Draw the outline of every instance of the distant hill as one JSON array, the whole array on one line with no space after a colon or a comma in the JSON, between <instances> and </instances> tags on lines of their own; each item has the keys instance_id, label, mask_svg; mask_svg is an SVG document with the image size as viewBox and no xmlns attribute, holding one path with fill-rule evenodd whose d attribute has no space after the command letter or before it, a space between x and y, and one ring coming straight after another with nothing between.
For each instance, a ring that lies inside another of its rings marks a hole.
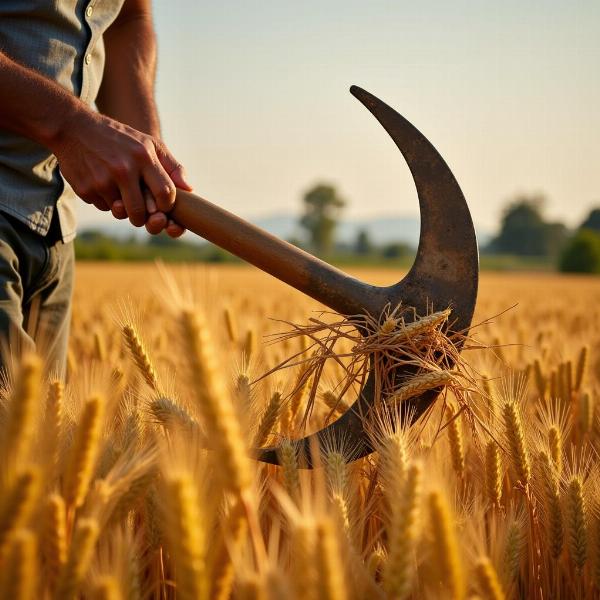
<instances>
[{"instance_id":1,"label":"distant hill","mask_svg":"<svg viewBox=\"0 0 600 600\"><path fill-rule=\"evenodd\" d=\"M392 242L403 242L411 246L416 247L419 241L420 221L418 217L414 216L388 215L379 215L366 219L346 219L341 221L336 231L336 239L342 243L353 243L361 229L366 229L373 243L377 245L381 245ZM273 215L253 220L255 224L279 237L286 239L294 237L302 238L302 231L297 224L298 216L284 213L277 215ZM480 246L487 244L491 238L491 233L484 230L478 229L477 233Z\"/></svg>"}]
</instances>

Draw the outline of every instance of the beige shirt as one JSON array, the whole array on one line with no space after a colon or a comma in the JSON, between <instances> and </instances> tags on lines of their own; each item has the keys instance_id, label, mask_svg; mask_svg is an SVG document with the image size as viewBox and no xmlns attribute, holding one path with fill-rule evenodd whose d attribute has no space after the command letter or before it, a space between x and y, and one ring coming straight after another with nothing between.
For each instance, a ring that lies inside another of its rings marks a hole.
<instances>
[{"instance_id":1,"label":"beige shirt","mask_svg":"<svg viewBox=\"0 0 600 600\"><path fill-rule=\"evenodd\" d=\"M91 107L95 101L103 74L105 54L102 35L120 13L124 0L0 0L0 50L20 64L34 69L79 97ZM74 239L76 226L74 208L77 199L72 189L60 174L55 156L46 148L22 136L0 129L0 210L13 216L41 235L47 235L55 209L58 213L63 241Z\"/></svg>"}]
</instances>

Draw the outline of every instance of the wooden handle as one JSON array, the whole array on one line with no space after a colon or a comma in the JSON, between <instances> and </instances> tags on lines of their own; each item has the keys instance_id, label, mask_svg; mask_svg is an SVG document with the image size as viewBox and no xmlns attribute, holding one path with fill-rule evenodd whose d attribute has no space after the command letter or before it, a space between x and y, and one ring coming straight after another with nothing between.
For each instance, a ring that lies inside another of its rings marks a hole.
<instances>
[{"instance_id":1,"label":"wooden handle","mask_svg":"<svg viewBox=\"0 0 600 600\"><path fill-rule=\"evenodd\" d=\"M171 213L173 219L187 229L297 289L329 307L343 314L356 314L364 311L369 305L369 296L379 289L366 285L302 250L280 239L206 200L186 191L178 190L175 206Z\"/></svg>"}]
</instances>

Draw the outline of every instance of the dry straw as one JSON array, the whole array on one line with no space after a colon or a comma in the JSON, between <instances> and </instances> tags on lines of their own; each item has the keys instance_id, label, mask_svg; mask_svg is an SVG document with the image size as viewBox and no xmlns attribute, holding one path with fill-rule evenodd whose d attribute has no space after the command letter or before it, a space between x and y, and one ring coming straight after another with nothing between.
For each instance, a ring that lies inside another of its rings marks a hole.
<instances>
[{"instance_id":1,"label":"dry straw","mask_svg":"<svg viewBox=\"0 0 600 600\"><path fill-rule=\"evenodd\" d=\"M344 374L337 386L341 391L338 397L364 381L367 374L372 373L375 378L375 398L385 398L391 403L401 403L419 396L425 392L451 386L461 397L461 392L474 382L472 376L465 370L456 346L465 341L461 333L447 334L445 328L451 313L450 309L421 316L400 305L394 308L388 307L379 316L359 315L343 318L338 315L325 313L323 318L312 318L307 326L285 321L290 331L272 336L273 341L284 342L296 338L312 340L306 351L298 353L277 366L266 375L285 368L298 367L298 374L292 397L292 418L304 401L304 395L309 387L303 421L305 425L313 409L319 383L329 363ZM336 407L332 398L325 398L328 405ZM448 365L454 365L451 372Z\"/></svg>"}]
</instances>

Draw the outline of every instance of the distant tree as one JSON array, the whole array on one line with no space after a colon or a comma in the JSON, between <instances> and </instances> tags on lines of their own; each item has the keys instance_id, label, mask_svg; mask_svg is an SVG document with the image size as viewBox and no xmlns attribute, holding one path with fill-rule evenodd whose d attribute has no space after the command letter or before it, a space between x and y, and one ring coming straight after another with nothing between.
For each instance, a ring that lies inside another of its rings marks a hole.
<instances>
[{"instance_id":1,"label":"distant tree","mask_svg":"<svg viewBox=\"0 0 600 600\"><path fill-rule=\"evenodd\" d=\"M579 229L588 229L600 233L600 208L596 208L591 211L587 217L580 226Z\"/></svg>"},{"instance_id":2,"label":"distant tree","mask_svg":"<svg viewBox=\"0 0 600 600\"><path fill-rule=\"evenodd\" d=\"M335 188L331 185L319 184L308 191L303 197L304 213L300 220L300 225L307 230L312 248L319 254L328 254L333 246L335 229L341 210L345 205L345 200L339 196Z\"/></svg>"},{"instance_id":3,"label":"distant tree","mask_svg":"<svg viewBox=\"0 0 600 600\"><path fill-rule=\"evenodd\" d=\"M561 255L559 265L560 270L564 272L589 273L600 273L600 235L589 229L585 228L578 231L570 240Z\"/></svg>"},{"instance_id":4,"label":"distant tree","mask_svg":"<svg viewBox=\"0 0 600 600\"><path fill-rule=\"evenodd\" d=\"M556 256L565 242L567 235L567 230L563 223L550 223L545 221L542 212L544 200L540 195L531 197L519 197L509 204L504 211L499 235L490 243L490 250L495 253L512 254L527 256Z\"/></svg>"},{"instance_id":5,"label":"distant tree","mask_svg":"<svg viewBox=\"0 0 600 600\"><path fill-rule=\"evenodd\" d=\"M373 250L373 245L371 241L368 232L364 229L358 230L358 232L354 246L354 250L356 254L363 256L369 255Z\"/></svg>"},{"instance_id":6,"label":"distant tree","mask_svg":"<svg viewBox=\"0 0 600 600\"><path fill-rule=\"evenodd\" d=\"M382 254L383 258L388 259L395 259L402 258L410 254L410 249L408 245L400 242L393 242L387 244L383 246L382 250Z\"/></svg>"},{"instance_id":7,"label":"distant tree","mask_svg":"<svg viewBox=\"0 0 600 600\"><path fill-rule=\"evenodd\" d=\"M545 245L546 255L555 259L559 256L567 241L569 236L569 231L564 223L555 222L553 223L546 223L545 232Z\"/></svg>"}]
</instances>

